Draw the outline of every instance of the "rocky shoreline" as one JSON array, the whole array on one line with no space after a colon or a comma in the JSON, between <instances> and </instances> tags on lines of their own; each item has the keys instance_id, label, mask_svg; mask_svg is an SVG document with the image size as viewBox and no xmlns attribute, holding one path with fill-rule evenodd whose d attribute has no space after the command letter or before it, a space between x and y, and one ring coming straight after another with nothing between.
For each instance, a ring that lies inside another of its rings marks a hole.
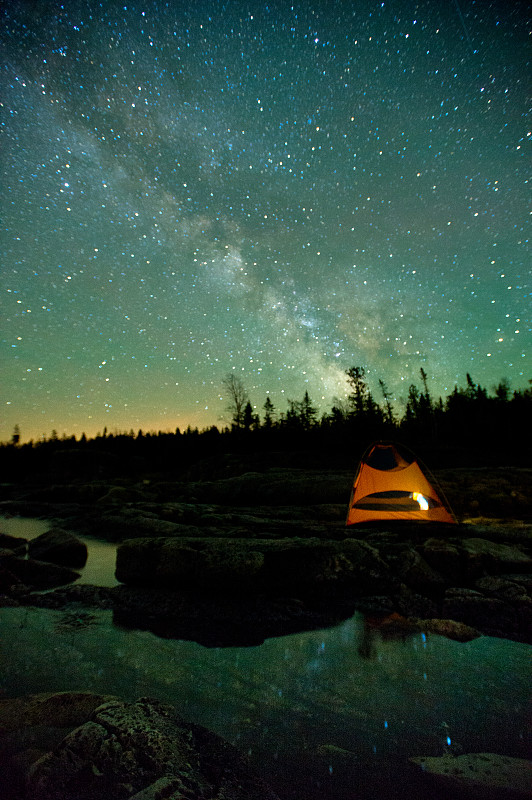
<instances>
[{"instance_id":1,"label":"rocky shoreline","mask_svg":"<svg viewBox=\"0 0 532 800\"><path fill-rule=\"evenodd\" d=\"M168 638L190 638L212 646L256 644L271 636L334 624L351 615L357 609L375 617L402 619L404 627L436 631L439 624L441 634L463 640L482 634L532 642L532 561L528 544L503 535L505 531L465 526L462 537L460 528L407 531L402 525L400 531L360 530L365 539L327 539L290 537L266 539L175 536L127 539L117 547L116 575L122 585L106 588L74 583L79 574L69 567L16 553L21 541L2 536L0 556L0 602L4 605L29 605L59 609L75 605L112 609L120 625L147 629ZM70 546L72 534L64 532Z\"/></svg>"},{"instance_id":2,"label":"rocky shoreline","mask_svg":"<svg viewBox=\"0 0 532 800\"><path fill-rule=\"evenodd\" d=\"M193 476L191 481L173 481L148 478L135 482L122 479L64 484L5 487L0 513L50 518L52 532L32 543L28 553L15 552L23 543L0 538L0 603L38 605L59 608L73 603L111 609L122 624L147 628L167 637L194 638L203 643L256 643L266 637L333 624L359 610L378 618L401 617L404 625L435 627L438 619L445 636L465 637L463 625L482 634L532 642L532 544L529 503L532 470L507 468L496 470L463 470L443 472L439 477L454 507L463 511L460 525L394 523L388 526L345 526L346 505L352 473L275 467L241 474L229 465ZM116 574L122 586L106 589L75 584L76 571L87 556L72 533L118 542ZM488 514L510 508L514 516L495 519ZM59 557L57 535L62 541L63 553Z\"/></svg>"},{"instance_id":3,"label":"rocky shoreline","mask_svg":"<svg viewBox=\"0 0 532 800\"><path fill-rule=\"evenodd\" d=\"M529 470L510 475L506 495L497 502L522 510L510 518L489 518L478 491L465 504L478 516L465 518L460 525L404 524L347 528L344 523L347 475L327 475L321 480L307 473L277 470L201 483L123 482L11 488L4 496L0 512L50 519L50 531L30 541L0 534L0 606L35 606L82 613L87 609L109 609L117 626L151 631L163 638L189 639L211 647L258 645L267 638L335 625L360 610L382 636L404 636L421 631L465 642L485 634L532 644L532 545L525 498L530 481ZM275 794L251 772L237 751L214 734L177 717L172 709L146 697L129 704L117 698L70 692L0 701L0 727L4 734L4 759L8 764L9 800L103 797L139 800L169 797L218 799L275 798ZM121 585L105 587L76 583L88 552L79 534L117 542L116 575ZM46 732L45 740L34 749L24 746L31 731ZM447 781L448 761L429 766ZM520 776L523 766L516 760L506 768ZM486 754L479 754L474 769L481 773Z\"/></svg>"}]
</instances>

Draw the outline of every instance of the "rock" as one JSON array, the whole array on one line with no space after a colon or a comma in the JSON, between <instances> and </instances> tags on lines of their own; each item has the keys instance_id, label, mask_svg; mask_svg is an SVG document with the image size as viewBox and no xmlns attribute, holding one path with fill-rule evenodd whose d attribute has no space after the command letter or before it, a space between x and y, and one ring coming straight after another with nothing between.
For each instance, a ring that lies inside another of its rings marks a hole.
<instances>
[{"instance_id":1,"label":"rock","mask_svg":"<svg viewBox=\"0 0 532 800\"><path fill-rule=\"evenodd\" d=\"M75 692L43 693L7 699L0 700L0 730L11 737L14 731L30 726L75 727L85 722L97 707L116 698L110 695L95 694L87 691Z\"/></svg>"},{"instance_id":2,"label":"rock","mask_svg":"<svg viewBox=\"0 0 532 800\"><path fill-rule=\"evenodd\" d=\"M322 744L317 747L315 752L319 755L328 757L332 756L347 760L354 763L358 758L358 755L354 752L332 744Z\"/></svg>"},{"instance_id":3,"label":"rock","mask_svg":"<svg viewBox=\"0 0 532 800\"><path fill-rule=\"evenodd\" d=\"M487 598L491 598L503 603L507 614L513 613L512 625L507 632L525 641L531 641L532 631L532 583L531 576L510 576L488 576L478 580L474 586ZM504 629L500 621L495 617L490 624L496 626L497 635L504 634Z\"/></svg>"},{"instance_id":4,"label":"rock","mask_svg":"<svg viewBox=\"0 0 532 800\"><path fill-rule=\"evenodd\" d=\"M79 568L84 566L87 560L87 546L74 535L60 528L54 527L29 542L28 551L31 558L42 561L51 562L59 565Z\"/></svg>"},{"instance_id":5,"label":"rock","mask_svg":"<svg viewBox=\"0 0 532 800\"><path fill-rule=\"evenodd\" d=\"M116 486L112 486L106 494L99 498L97 502L100 504L120 505L135 502L137 502L142 499L142 494L138 491L129 487Z\"/></svg>"},{"instance_id":6,"label":"rock","mask_svg":"<svg viewBox=\"0 0 532 800\"><path fill-rule=\"evenodd\" d=\"M153 514L133 508L120 509L120 512L105 513L97 523L97 534L114 541L119 541L124 538L169 537L184 535L193 535L200 532L191 526L185 526L163 519L159 519Z\"/></svg>"},{"instance_id":7,"label":"rock","mask_svg":"<svg viewBox=\"0 0 532 800\"><path fill-rule=\"evenodd\" d=\"M489 753L472 753L454 757L448 754L441 757L413 757L408 760L417 766L446 792L448 797L471 797L477 800L502 800L506 798L514 800L530 798L532 782L532 761Z\"/></svg>"},{"instance_id":8,"label":"rock","mask_svg":"<svg viewBox=\"0 0 532 800\"><path fill-rule=\"evenodd\" d=\"M79 578L79 573L66 567L29 558L27 559L13 555L2 558L2 567L15 576L22 583L29 587L36 589L47 589L67 584Z\"/></svg>"},{"instance_id":9,"label":"rock","mask_svg":"<svg viewBox=\"0 0 532 800\"><path fill-rule=\"evenodd\" d=\"M449 581L454 581L462 575L462 557L458 547L454 544L444 539L433 537L426 540L422 546L421 551L428 564L445 578Z\"/></svg>"},{"instance_id":10,"label":"rock","mask_svg":"<svg viewBox=\"0 0 532 800\"><path fill-rule=\"evenodd\" d=\"M169 800L179 799L185 796L180 792L183 788L183 784L180 779L176 778L162 777L149 786L143 789L130 798L130 800L162 800L162 798L169 798Z\"/></svg>"},{"instance_id":11,"label":"rock","mask_svg":"<svg viewBox=\"0 0 532 800\"><path fill-rule=\"evenodd\" d=\"M478 630L462 623L449 619L421 619L413 620L418 630L430 633L434 633L459 642L465 642L474 640L482 635Z\"/></svg>"},{"instance_id":12,"label":"rock","mask_svg":"<svg viewBox=\"0 0 532 800\"><path fill-rule=\"evenodd\" d=\"M443 575L448 585L456 585L472 583L487 574L493 574L505 572L515 569L524 572L532 572L532 559L517 546L496 542L480 537L467 537L450 542L440 538L433 537L427 540L421 547L422 554L431 567Z\"/></svg>"},{"instance_id":13,"label":"rock","mask_svg":"<svg viewBox=\"0 0 532 800\"><path fill-rule=\"evenodd\" d=\"M6 561L14 557L13 551L2 551L0 554L0 590L10 596L17 592L27 588L20 578L15 573L15 572L6 567Z\"/></svg>"},{"instance_id":14,"label":"rock","mask_svg":"<svg viewBox=\"0 0 532 800\"><path fill-rule=\"evenodd\" d=\"M51 592L40 594L35 593L28 597L24 598L25 603L36 607L52 609L66 609L74 604L91 608L106 609L108 610L113 608L113 596L111 587L103 587L86 584L72 584L63 586Z\"/></svg>"},{"instance_id":15,"label":"rock","mask_svg":"<svg viewBox=\"0 0 532 800\"><path fill-rule=\"evenodd\" d=\"M184 588L223 589L233 592L244 587L278 593L347 587L355 594L380 592L390 584L390 572L375 550L366 543L351 539L341 542L310 539L252 540L227 538L223 539L197 537L174 539L163 538L127 540L117 549L116 578L123 583L180 589Z\"/></svg>"},{"instance_id":16,"label":"rock","mask_svg":"<svg viewBox=\"0 0 532 800\"><path fill-rule=\"evenodd\" d=\"M407 548L401 555L400 559L396 562L395 567L400 578L408 586L415 591L430 595L442 593L445 585L443 578L436 570L431 567L423 557L413 548Z\"/></svg>"},{"instance_id":17,"label":"rock","mask_svg":"<svg viewBox=\"0 0 532 800\"><path fill-rule=\"evenodd\" d=\"M23 790L25 775L31 765L48 751L58 746L68 730L84 723L95 709L103 703L115 698L108 695L98 695L87 692L64 692L60 693L47 693L0 700L0 762L2 766L0 773L0 797L12 800L19 800L26 796Z\"/></svg>"},{"instance_id":18,"label":"rock","mask_svg":"<svg viewBox=\"0 0 532 800\"><path fill-rule=\"evenodd\" d=\"M434 600L412 590L404 584L401 587L399 592L393 596L394 605L394 609L404 616L410 618L432 618L438 616L438 606Z\"/></svg>"},{"instance_id":19,"label":"rock","mask_svg":"<svg viewBox=\"0 0 532 800\"><path fill-rule=\"evenodd\" d=\"M502 600L513 604L518 603L528 597L527 593L523 585L511 580L505 579L504 577L488 576L478 580L475 584L475 588L481 591L483 594L496 597Z\"/></svg>"},{"instance_id":20,"label":"rock","mask_svg":"<svg viewBox=\"0 0 532 800\"><path fill-rule=\"evenodd\" d=\"M503 601L493 597L487 597L479 592L469 589L458 588L447 590L442 607L442 617L448 618L463 622L476 628L485 633L491 633L497 635L515 634L517 626L516 616L512 606Z\"/></svg>"},{"instance_id":21,"label":"rock","mask_svg":"<svg viewBox=\"0 0 532 800\"><path fill-rule=\"evenodd\" d=\"M276 800L276 795L259 779L253 776L246 762L233 747L202 727L184 722L171 707L154 700L143 698L133 703L117 701L107 703L97 708L89 720L66 736L58 748L38 760L30 769L27 781L28 796L35 800L93 800L98 797L113 800L132 798L143 800L164 797L202 798L213 800Z\"/></svg>"},{"instance_id":22,"label":"rock","mask_svg":"<svg viewBox=\"0 0 532 800\"><path fill-rule=\"evenodd\" d=\"M524 572L532 572L532 559L516 546L498 543L482 538L471 537L462 539L461 546L468 560L479 564L489 573L500 573L515 569Z\"/></svg>"},{"instance_id":23,"label":"rock","mask_svg":"<svg viewBox=\"0 0 532 800\"><path fill-rule=\"evenodd\" d=\"M9 534L4 533L0 533L0 548L10 550L16 553L25 552L27 547L28 541L27 539L20 537L13 536Z\"/></svg>"},{"instance_id":24,"label":"rock","mask_svg":"<svg viewBox=\"0 0 532 800\"><path fill-rule=\"evenodd\" d=\"M482 636L478 631L471 627L453 620L443 620L438 618L430 619L421 619L413 617L405 617L395 612L385 616L376 617L369 616L366 621L370 628L377 630L383 638L404 637L420 632L427 633L434 633L456 641L466 642Z\"/></svg>"}]
</instances>

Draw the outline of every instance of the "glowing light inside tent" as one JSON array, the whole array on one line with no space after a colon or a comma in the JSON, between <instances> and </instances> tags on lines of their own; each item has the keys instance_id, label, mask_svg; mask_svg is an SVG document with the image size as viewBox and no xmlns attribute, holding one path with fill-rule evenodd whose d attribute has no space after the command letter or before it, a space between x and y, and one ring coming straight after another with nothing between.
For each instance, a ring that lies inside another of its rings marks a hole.
<instances>
[{"instance_id":1,"label":"glowing light inside tent","mask_svg":"<svg viewBox=\"0 0 532 800\"><path fill-rule=\"evenodd\" d=\"M429 505L428 501L421 493L417 492L413 492L412 495L413 499L418 503L421 510L429 510Z\"/></svg>"}]
</instances>

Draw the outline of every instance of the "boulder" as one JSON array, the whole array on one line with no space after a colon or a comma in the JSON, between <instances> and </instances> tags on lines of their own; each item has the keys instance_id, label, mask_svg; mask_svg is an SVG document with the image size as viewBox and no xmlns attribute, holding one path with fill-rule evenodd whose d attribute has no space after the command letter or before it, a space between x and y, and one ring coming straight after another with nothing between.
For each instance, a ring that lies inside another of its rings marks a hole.
<instances>
[{"instance_id":1,"label":"boulder","mask_svg":"<svg viewBox=\"0 0 532 800\"><path fill-rule=\"evenodd\" d=\"M22 583L29 587L36 589L47 589L66 584L72 582L80 577L79 573L66 567L51 563L40 561L30 558L26 559L15 555L11 555L2 559L2 565L7 571L15 576Z\"/></svg>"},{"instance_id":2,"label":"boulder","mask_svg":"<svg viewBox=\"0 0 532 800\"><path fill-rule=\"evenodd\" d=\"M454 757L449 754L439 757L415 757L408 759L411 763L420 767L425 775L446 792L446 797L471 797L477 800L516 800L530 798L532 781L532 761L490 753L471 753Z\"/></svg>"},{"instance_id":3,"label":"boulder","mask_svg":"<svg viewBox=\"0 0 532 800\"><path fill-rule=\"evenodd\" d=\"M57 526L29 541L28 551L31 558L60 565L79 568L84 566L87 560L87 547L79 538Z\"/></svg>"},{"instance_id":4,"label":"boulder","mask_svg":"<svg viewBox=\"0 0 532 800\"><path fill-rule=\"evenodd\" d=\"M421 548L421 552L427 563L448 581L453 583L462 573L462 557L457 545L441 538L431 537L425 541Z\"/></svg>"},{"instance_id":5,"label":"boulder","mask_svg":"<svg viewBox=\"0 0 532 800\"><path fill-rule=\"evenodd\" d=\"M172 707L143 697L132 704L114 700L99 706L88 721L68 734L57 748L37 760L30 769L27 780L27 796L35 800L93 800L97 797L112 800L136 799L145 800L164 797L203 798L207 800L276 800L276 796L266 784L252 774L246 762L232 746L202 727L185 722Z\"/></svg>"},{"instance_id":6,"label":"boulder","mask_svg":"<svg viewBox=\"0 0 532 800\"><path fill-rule=\"evenodd\" d=\"M420 553L411 547L402 552L401 557L396 561L395 566L398 575L403 582L412 589L421 593L430 595L442 593L445 585L443 578L434 568L430 566Z\"/></svg>"}]
</instances>

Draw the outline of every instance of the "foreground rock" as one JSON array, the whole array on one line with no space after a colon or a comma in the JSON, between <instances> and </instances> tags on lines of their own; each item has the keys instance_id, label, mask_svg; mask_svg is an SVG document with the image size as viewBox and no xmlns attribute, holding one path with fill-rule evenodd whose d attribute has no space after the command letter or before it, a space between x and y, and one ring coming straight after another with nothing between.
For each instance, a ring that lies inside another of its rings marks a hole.
<instances>
[{"instance_id":1,"label":"foreground rock","mask_svg":"<svg viewBox=\"0 0 532 800\"><path fill-rule=\"evenodd\" d=\"M31 558L42 561L51 562L63 566L81 568L87 563L87 547L78 537L60 528L54 527L29 542L28 547L28 552Z\"/></svg>"},{"instance_id":2,"label":"foreground rock","mask_svg":"<svg viewBox=\"0 0 532 800\"><path fill-rule=\"evenodd\" d=\"M150 699L142 698L132 704L117 700L106 703L96 708L88 721L71 731L56 748L36 760L27 771L26 798L33 800L93 800L100 797L109 800L155 800L159 798L202 798L212 800L276 800L276 795L259 779L252 774L247 764L235 748L203 727L185 722L172 707Z\"/></svg>"},{"instance_id":3,"label":"foreground rock","mask_svg":"<svg viewBox=\"0 0 532 800\"><path fill-rule=\"evenodd\" d=\"M409 759L411 763L419 766L436 787L447 792L446 796L456 798L473 798L477 800L524 800L532 796L532 761L489 753L473 753L454 757L448 754L441 757L416 757Z\"/></svg>"},{"instance_id":4,"label":"foreground rock","mask_svg":"<svg viewBox=\"0 0 532 800\"><path fill-rule=\"evenodd\" d=\"M0 773L0 797L4 800L22 800L25 795L25 780L27 771L34 762L58 746L69 730L85 723L96 708L104 703L118 698L110 695L94 694L90 692L61 692L39 694L0 700L0 762L2 766Z\"/></svg>"}]
</instances>

